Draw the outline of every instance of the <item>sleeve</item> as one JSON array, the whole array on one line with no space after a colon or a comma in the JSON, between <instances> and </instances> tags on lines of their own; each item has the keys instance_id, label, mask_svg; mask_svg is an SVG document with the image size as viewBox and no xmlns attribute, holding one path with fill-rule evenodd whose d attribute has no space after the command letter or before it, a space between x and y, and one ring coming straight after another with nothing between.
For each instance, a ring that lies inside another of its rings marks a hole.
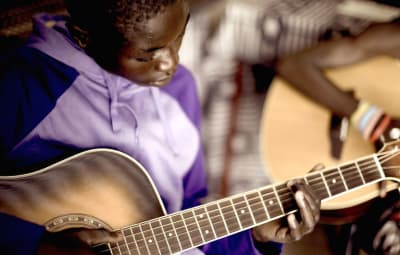
<instances>
[{"instance_id":1,"label":"sleeve","mask_svg":"<svg viewBox=\"0 0 400 255\"><path fill-rule=\"evenodd\" d=\"M2 166L0 175L12 175L17 174L9 160L9 153L18 142L35 127L38 122L50 111L53 104L48 102L62 94L65 88L64 84L70 83L74 76L73 70L57 71L62 69L61 64L57 63L40 53L30 49L23 49L15 52L11 52L6 56L0 57L0 115L2 119L2 124L0 127L0 162ZM0 213L0 254L25 255L36 254L36 249L44 231L44 227L20 219L13 216ZM54 88L46 85L50 84L61 84ZM55 63L48 63L52 61Z\"/></svg>"},{"instance_id":2,"label":"sleeve","mask_svg":"<svg viewBox=\"0 0 400 255\"><path fill-rule=\"evenodd\" d=\"M22 48L0 59L0 115L4 124L0 128L0 147L1 159L24 137L52 110L55 105L57 100L73 82L78 75L77 71L34 49L26 48Z\"/></svg>"},{"instance_id":3,"label":"sleeve","mask_svg":"<svg viewBox=\"0 0 400 255\"><path fill-rule=\"evenodd\" d=\"M6 57L2 57L0 63L0 113L2 117L2 124L0 130L0 161L4 169L8 169L10 166L7 165L6 154L12 149L18 138L21 127L20 115L21 109L26 106L21 102L21 98L25 93L23 86L24 78L17 70L17 66L15 62ZM44 231L43 227L22 220L10 215L0 213L0 254L23 255L36 254L37 245ZM0 174L7 174L3 170Z\"/></svg>"},{"instance_id":4,"label":"sleeve","mask_svg":"<svg viewBox=\"0 0 400 255\"><path fill-rule=\"evenodd\" d=\"M43 226L37 225L20 219L9 215L0 213L0 226L1 230L0 235L0 254L19 255L30 255L36 254L37 248L41 238L45 230Z\"/></svg>"},{"instance_id":5,"label":"sleeve","mask_svg":"<svg viewBox=\"0 0 400 255\"><path fill-rule=\"evenodd\" d=\"M268 255L276 255L281 254L282 245L278 243L272 242L262 243L255 243L251 235L251 231L248 230L243 232L233 235L205 245L202 249L207 255L226 254L236 254L259 255L263 254Z\"/></svg>"}]
</instances>

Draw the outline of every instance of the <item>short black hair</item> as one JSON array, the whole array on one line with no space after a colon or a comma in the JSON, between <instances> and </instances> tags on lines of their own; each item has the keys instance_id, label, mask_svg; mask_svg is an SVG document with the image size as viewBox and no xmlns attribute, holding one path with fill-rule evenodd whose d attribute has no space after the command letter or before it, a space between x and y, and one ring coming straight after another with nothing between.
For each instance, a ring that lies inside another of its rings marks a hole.
<instances>
[{"instance_id":1,"label":"short black hair","mask_svg":"<svg viewBox=\"0 0 400 255\"><path fill-rule=\"evenodd\" d=\"M123 40L129 40L132 32L140 29L142 24L146 21L163 12L167 6L168 6L180 0L98 0L94 1L88 0L63 0L73 22L93 36L97 37L99 33L105 36L119 36Z\"/></svg>"}]
</instances>

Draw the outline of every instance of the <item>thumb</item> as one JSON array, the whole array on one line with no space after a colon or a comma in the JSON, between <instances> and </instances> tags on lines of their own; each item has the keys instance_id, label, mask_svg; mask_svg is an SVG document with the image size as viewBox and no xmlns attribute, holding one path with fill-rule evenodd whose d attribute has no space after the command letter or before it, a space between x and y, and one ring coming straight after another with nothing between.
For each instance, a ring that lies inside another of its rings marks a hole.
<instances>
[{"instance_id":1,"label":"thumb","mask_svg":"<svg viewBox=\"0 0 400 255\"><path fill-rule=\"evenodd\" d=\"M382 181L378 183L379 189L379 196L380 198L384 198L386 196L387 192L386 187L387 183L386 181Z\"/></svg>"},{"instance_id":2,"label":"thumb","mask_svg":"<svg viewBox=\"0 0 400 255\"><path fill-rule=\"evenodd\" d=\"M321 163L319 163L315 165L309 172L314 172L323 170L325 167L325 165Z\"/></svg>"},{"instance_id":3,"label":"thumb","mask_svg":"<svg viewBox=\"0 0 400 255\"><path fill-rule=\"evenodd\" d=\"M115 243L119 241L122 241L123 239L122 233L119 231L111 232L107 230L103 229L81 229L81 230L74 232L73 235L85 243L89 245L91 245L103 243Z\"/></svg>"}]
</instances>

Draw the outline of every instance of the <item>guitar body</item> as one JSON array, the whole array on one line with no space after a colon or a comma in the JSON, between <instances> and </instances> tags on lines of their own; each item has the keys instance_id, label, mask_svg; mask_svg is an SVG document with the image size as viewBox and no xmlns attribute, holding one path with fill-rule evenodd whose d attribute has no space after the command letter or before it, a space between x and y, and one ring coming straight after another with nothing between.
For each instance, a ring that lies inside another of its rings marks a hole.
<instances>
[{"instance_id":1,"label":"guitar body","mask_svg":"<svg viewBox=\"0 0 400 255\"><path fill-rule=\"evenodd\" d=\"M102 228L118 231L125 239L114 243L99 244L94 247L100 254L131 255L176 254L277 219L298 211L297 205L285 181L211 202L167 215L155 187L145 169L130 156L111 149L93 149L75 155L43 169L24 175L0 177L0 211L46 227L48 231L55 232L71 228ZM400 142L384 144L386 149L379 153L360 158L339 168L334 168L304 175L303 179L323 202L361 187L371 185L384 180L400 181Z\"/></svg>"},{"instance_id":2,"label":"guitar body","mask_svg":"<svg viewBox=\"0 0 400 255\"><path fill-rule=\"evenodd\" d=\"M355 128L350 127L347 139L344 144L340 160L334 159L330 154L329 128L330 112L298 92L284 81L278 77L272 83L264 106L261 129L261 145L262 157L267 169L267 173L274 182L285 180L303 175L318 163L323 163L326 167L337 166L346 161L373 153L374 149L371 143L365 141ZM400 102L395 95L400 95L400 87L397 83L400 79L400 66L398 60L387 57L377 57L359 64L327 71L327 76L342 89L348 90L352 89L358 97L380 106L393 116L400 116ZM374 184L333 199L322 204L322 214L327 221L339 217L353 217L348 213L361 214L365 211L369 202L378 196L378 185ZM394 189L397 185L392 185L388 189Z\"/></svg>"},{"instance_id":3,"label":"guitar body","mask_svg":"<svg viewBox=\"0 0 400 255\"><path fill-rule=\"evenodd\" d=\"M165 211L162 205L161 200L151 180L140 164L123 154L116 151L105 149L96 149L81 153L43 169L29 174L9 177L0 177L0 211L45 226L48 231L57 231L74 227L118 229L133 223L137 223L164 215Z\"/></svg>"}]
</instances>

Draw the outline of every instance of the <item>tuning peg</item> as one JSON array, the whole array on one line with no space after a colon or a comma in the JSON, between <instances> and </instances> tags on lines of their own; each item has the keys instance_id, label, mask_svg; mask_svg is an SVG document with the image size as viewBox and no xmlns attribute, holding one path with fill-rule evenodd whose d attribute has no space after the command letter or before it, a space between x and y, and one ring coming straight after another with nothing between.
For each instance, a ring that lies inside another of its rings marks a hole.
<instances>
[{"instance_id":1,"label":"tuning peg","mask_svg":"<svg viewBox=\"0 0 400 255\"><path fill-rule=\"evenodd\" d=\"M396 140L400 138L400 129L396 127L394 128L392 128L389 133L389 135L392 140Z\"/></svg>"}]
</instances>

